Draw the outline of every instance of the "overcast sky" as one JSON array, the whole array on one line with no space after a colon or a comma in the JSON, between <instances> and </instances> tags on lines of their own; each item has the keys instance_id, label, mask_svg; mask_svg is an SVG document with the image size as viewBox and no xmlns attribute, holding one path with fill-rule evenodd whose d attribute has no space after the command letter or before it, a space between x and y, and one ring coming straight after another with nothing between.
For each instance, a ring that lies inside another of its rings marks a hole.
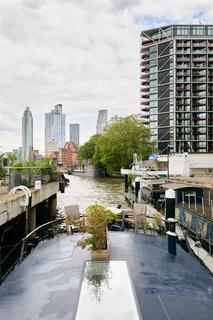
<instances>
[{"instance_id":1,"label":"overcast sky","mask_svg":"<svg viewBox=\"0 0 213 320\"><path fill-rule=\"evenodd\" d=\"M140 112L140 83L139 74L140 54L140 31L150 27L176 23L212 23L213 13L213 5L212 0L66 0L0 0L0 146L0 150L8 151L21 145L21 120L24 109L28 106L32 111L34 122L34 147L44 151L44 113L49 111L58 103L62 103L66 117L67 141L68 139L68 123L80 123L80 139L82 143L95 133L95 128L98 110L104 108L109 109L109 115L126 115Z\"/></svg>"}]
</instances>

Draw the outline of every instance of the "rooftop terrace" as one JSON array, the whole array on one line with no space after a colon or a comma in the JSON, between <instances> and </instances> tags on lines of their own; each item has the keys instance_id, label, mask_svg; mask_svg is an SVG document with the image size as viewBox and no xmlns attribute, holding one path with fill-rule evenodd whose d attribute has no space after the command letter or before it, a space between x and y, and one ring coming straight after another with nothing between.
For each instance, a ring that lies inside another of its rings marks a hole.
<instances>
[{"instance_id":1,"label":"rooftop terrace","mask_svg":"<svg viewBox=\"0 0 213 320\"><path fill-rule=\"evenodd\" d=\"M143 320L151 320L208 319L212 319L213 309L213 279L209 272L201 265L195 257L188 254L179 247L177 249L177 256L172 256L167 253L167 239L154 236L147 236L130 232L110 232L110 244L111 260L126 260L129 268ZM41 242L34 250L9 276L2 285L0 289L0 319L42 319L61 320L72 319L77 307L84 262L90 258L90 252L74 246L80 235L76 234L70 237L60 236L52 240ZM117 308L116 299L112 308ZM122 295L117 298L122 300Z\"/></svg>"}]
</instances>

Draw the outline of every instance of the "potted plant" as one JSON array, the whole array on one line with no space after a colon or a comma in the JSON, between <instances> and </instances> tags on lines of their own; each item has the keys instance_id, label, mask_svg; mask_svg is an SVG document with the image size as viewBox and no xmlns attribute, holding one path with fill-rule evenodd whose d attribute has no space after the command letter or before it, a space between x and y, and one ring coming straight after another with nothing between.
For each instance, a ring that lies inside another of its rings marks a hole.
<instances>
[{"instance_id":1,"label":"potted plant","mask_svg":"<svg viewBox=\"0 0 213 320\"><path fill-rule=\"evenodd\" d=\"M84 213L85 217L85 224L83 227L83 231L90 234L77 242L78 246L81 246L83 250L86 246L90 246L91 252L91 256L92 260L107 260L109 257L109 249L107 229L108 224L112 221L116 219L116 215L101 205L97 204L95 205L91 205L86 209Z\"/></svg>"},{"instance_id":2,"label":"potted plant","mask_svg":"<svg viewBox=\"0 0 213 320\"><path fill-rule=\"evenodd\" d=\"M165 235L165 226L160 213L158 211L156 214L155 212L153 219L154 217L154 221L153 226L156 231L161 235L163 235L161 236Z\"/></svg>"}]
</instances>

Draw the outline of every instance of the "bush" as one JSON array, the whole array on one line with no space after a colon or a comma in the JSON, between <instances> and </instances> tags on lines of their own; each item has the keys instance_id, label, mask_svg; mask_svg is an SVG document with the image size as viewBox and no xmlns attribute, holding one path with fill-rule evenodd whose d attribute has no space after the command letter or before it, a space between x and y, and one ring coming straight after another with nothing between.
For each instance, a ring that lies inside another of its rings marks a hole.
<instances>
[{"instance_id":1,"label":"bush","mask_svg":"<svg viewBox=\"0 0 213 320\"><path fill-rule=\"evenodd\" d=\"M0 179L5 178L7 172L5 168L0 164Z\"/></svg>"},{"instance_id":2,"label":"bush","mask_svg":"<svg viewBox=\"0 0 213 320\"><path fill-rule=\"evenodd\" d=\"M90 205L85 211L85 217L86 221L85 226L84 226L82 231L89 233L90 235L84 238L76 243L84 249L87 245L91 245L92 249L97 250L106 249L107 242L107 238L106 229L108 224L115 220L117 216L109 210L108 210L104 207L101 205L95 204L97 205Z\"/></svg>"}]
</instances>

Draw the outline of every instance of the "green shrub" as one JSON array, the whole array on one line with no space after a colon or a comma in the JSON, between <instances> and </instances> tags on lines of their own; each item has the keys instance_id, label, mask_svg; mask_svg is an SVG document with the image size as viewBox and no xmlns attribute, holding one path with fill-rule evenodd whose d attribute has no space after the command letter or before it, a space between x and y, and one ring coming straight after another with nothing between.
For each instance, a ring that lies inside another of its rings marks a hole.
<instances>
[{"instance_id":1,"label":"green shrub","mask_svg":"<svg viewBox=\"0 0 213 320\"><path fill-rule=\"evenodd\" d=\"M108 224L115 220L117 216L112 212L101 205L97 204L95 205L90 205L85 211L85 218L86 220L84 228L83 226L83 231L89 233L90 235L86 237L79 241L78 242L78 246L80 246L84 249L87 245L91 245L93 250L106 249L107 238L106 229Z\"/></svg>"}]
</instances>

